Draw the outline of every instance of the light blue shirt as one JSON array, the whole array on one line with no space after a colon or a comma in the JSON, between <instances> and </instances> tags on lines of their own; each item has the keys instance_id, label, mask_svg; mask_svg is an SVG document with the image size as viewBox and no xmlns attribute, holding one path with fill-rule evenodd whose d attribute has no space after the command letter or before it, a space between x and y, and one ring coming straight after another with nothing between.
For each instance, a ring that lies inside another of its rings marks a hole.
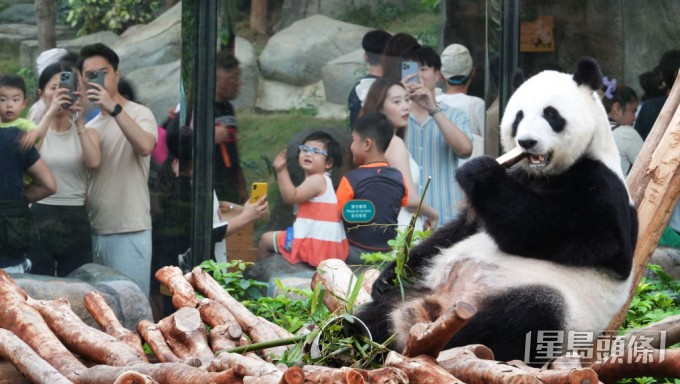
<instances>
[{"instance_id":1,"label":"light blue shirt","mask_svg":"<svg viewBox=\"0 0 680 384\"><path fill-rule=\"evenodd\" d=\"M440 218L439 223L442 225L452 220L456 217L458 209L457 205L462 198L462 192L454 177L459 165L459 158L445 140L433 117L428 116L422 125L412 113L409 118L409 122L405 137L406 146L419 167L421 176L419 183L416 187L421 197L429 175L432 179L424 200L432 207L439 212ZM450 120L472 140L472 136L469 125L469 119L466 113L441 103L441 113Z\"/></svg>"}]
</instances>

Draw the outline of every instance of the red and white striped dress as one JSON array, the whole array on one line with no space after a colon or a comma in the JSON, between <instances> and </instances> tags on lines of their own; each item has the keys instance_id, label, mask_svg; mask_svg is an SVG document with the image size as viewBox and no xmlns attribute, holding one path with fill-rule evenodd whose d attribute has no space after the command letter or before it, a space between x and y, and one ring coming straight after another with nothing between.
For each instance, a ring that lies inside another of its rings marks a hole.
<instances>
[{"instance_id":1,"label":"red and white striped dress","mask_svg":"<svg viewBox=\"0 0 680 384\"><path fill-rule=\"evenodd\" d=\"M330 177L325 173L326 187L325 193L300 204L293 227L294 237L291 252L286 252L281 245L278 250L290 263L295 264L302 261L316 267L322 261L328 259L335 259L346 260L349 250L337 200ZM285 232L278 235L285 238Z\"/></svg>"}]
</instances>

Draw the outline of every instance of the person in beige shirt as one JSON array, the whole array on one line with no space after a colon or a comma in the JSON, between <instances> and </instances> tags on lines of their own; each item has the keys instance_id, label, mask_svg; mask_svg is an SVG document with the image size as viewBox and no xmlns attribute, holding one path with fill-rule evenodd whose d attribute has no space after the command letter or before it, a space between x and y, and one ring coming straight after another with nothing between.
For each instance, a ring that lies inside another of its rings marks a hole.
<instances>
[{"instance_id":1,"label":"person in beige shirt","mask_svg":"<svg viewBox=\"0 0 680 384\"><path fill-rule=\"evenodd\" d=\"M121 75L118 69L119 58L112 49L99 42L82 48L78 65L83 74L88 99L101 110L100 114L87 123L87 127L95 129L99 133L102 158L101 166L92 172L88 192L88 209L93 235L93 262L114 268L132 279L148 297L152 249L150 203L147 181L149 174L150 156L157 142L157 123L152 113L148 108L125 99L118 92L118 84ZM98 71L104 71L104 86L89 81L90 76Z\"/></svg>"}]
</instances>

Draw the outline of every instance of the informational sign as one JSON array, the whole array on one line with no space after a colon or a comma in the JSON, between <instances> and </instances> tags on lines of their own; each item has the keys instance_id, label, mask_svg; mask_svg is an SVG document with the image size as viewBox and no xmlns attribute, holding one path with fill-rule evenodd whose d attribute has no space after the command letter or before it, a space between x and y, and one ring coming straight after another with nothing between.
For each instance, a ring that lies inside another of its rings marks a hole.
<instances>
[{"instance_id":1,"label":"informational sign","mask_svg":"<svg viewBox=\"0 0 680 384\"><path fill-rule=\"evenodd\" d=\"M362 199L349 200L343 207L342 214L344 220L349 223L367 223L372 221L375 215L375 206L371 201Z\"/></svg>"}]
</instances>

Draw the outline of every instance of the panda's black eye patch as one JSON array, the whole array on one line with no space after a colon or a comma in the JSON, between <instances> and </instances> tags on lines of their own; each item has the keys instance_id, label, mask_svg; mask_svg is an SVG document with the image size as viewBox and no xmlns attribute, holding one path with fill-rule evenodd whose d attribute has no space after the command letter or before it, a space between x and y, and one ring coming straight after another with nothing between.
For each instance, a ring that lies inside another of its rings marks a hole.
<instances>
[{"instance_id":1,"label":"panda's black eye patch","mask_svg":"<svg viewBox=\"0 0 680 384\"><path fill-rule=\"evenodd\" d=\"M515 137L517 132L518 126L522 119L523 119L524 115L522 110L521 110L517 112L515 119L512 124L512 137Z\"/></svg>"},{"instance_id":2,"label":"panda's black eye patch","mask_svg":"<svg viewBox=\"0 0 680 384\"><path fill-rule=\"evenodd\" d=\"M554 131L558 133L562 131L566 125L566 121L557 110L553 107L549 106L549 107L544 108L543 113L544 118L549 124Z\"/></svg>"}]
</instances>

